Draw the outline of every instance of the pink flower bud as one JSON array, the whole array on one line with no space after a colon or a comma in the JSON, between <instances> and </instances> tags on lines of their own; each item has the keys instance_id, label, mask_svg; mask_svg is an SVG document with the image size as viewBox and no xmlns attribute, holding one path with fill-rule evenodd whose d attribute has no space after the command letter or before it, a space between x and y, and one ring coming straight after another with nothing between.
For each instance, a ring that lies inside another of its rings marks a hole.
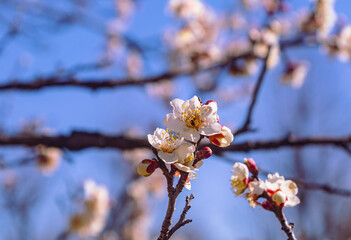
<instances>
[{"instance_id":1,"label":"pink flower bud","mask_svg":"<svg viewBox=\"0 0 351 240\"><path fill-rule=\"evenodd\" d=\"M152 160L148 159L145 159L140 162L137 167L137 170L138 174L145 177L149 176L154 172L157 167L158 169L158 162L157 160L153 158Z\"/></svg>"},{"instance_id":2,"label":"pink flower bud","mask_svg":"<svg viewBox=\"0 0 351 240\"><path fill-rule=\"evenodd\" d=\"M201 160L209 158L212 154L212 151L210 147L203 147L196 155L197 159Z\"/></svg>"},{"instance_id":3,"label":"pink flower bud","mask_svg":"<svg viewBox=\"0 0 351 240\"><path fill-rule=\"evenodd\" d=\"M214 104L213 103L217 105L217 102L213 100L209 100L203 105L209 105L210 103Z\"/></svg>"},{"instance_id":4,"label":"pink flower bud","mask_svg":"<svg viewBox=\"0 0 351 240\"><path fill-rule=\"evenodd\" d=\"M255 162L252 158L245 158L244 161L245 164L248 168L250 173L251 173L255 176L259 175L258 174L258 169Z\"/></svg>"}]
</instances>

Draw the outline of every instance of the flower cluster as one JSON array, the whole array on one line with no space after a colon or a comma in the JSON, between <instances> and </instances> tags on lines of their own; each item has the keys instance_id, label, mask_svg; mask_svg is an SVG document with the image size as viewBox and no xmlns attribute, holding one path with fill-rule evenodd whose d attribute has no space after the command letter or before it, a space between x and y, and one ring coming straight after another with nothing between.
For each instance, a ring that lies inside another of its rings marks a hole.
<instances>
[{"instance_id":1,"label":"flower cluster","mask_svg":"<svg viewBox=\"0 0 351 240\"><path fill-rule=\"evenodd\" d=\"M100 233L104 226L109 212L110 206L110 200L108 190L103 186L97 184L91 180L87 180L84 184L84 195L83 206L82 211L73 215L70 220L70 232L76 233L81 236L95 236Z\"/></svg>"},{"instance_id":2,"label":"flower cluster","mask_svg":"<svg viewBox=\"0 0 351 240\"><path fill-rule=\"evenodd\" d=\"M220 56L220 49L217 42L219 23L216 18L212 9L200 0L171 0L169 3L169 9L172 15L182 22L182 27L166 35L166 40L172 49L171 60L175 60L180 66L206 66L218 60Z\"/></svg>"},{"instance_id":3,"label":"flower cluster","mask_svg":"<svg viewBox=\"0 0 351 240\"><path fill-rule=\"evenodd\" d=\"M201 140L206 136L211 143L220 147L228 147L234 138L229 128L220 125L217 110L217 103L213 100L204 103L196 96L188 100L173 99L170 104L173 108L173 112L166 115L162 122L167 126L167 130L159 128L157 128L153 134L148 134L148 140L156 153L158 160L171 165L178 170L189 173L190 177L194 175L194 171L202 165L202 160L211 157L212 151L209 147L205 147L198 151L196 150ZM157 159L144 159L138 166L138 173L143 176L148 176L152 174L158 166Z\"/></svg>"},{"instance_id":4,"label":"flower cluster","mask_svg":"<svg viewBox=\"0 0 351 240\"><path fill-rule=\"evenodd\" d=\"M273 174L268 174L268 179L265 181L260 180L258 177L258 169L253 159L245 159L243 164L238 162L233 165L234 173L231 179L231 183L233 191L236 195L241 195L247 190L245 196L248 200L251 206L254 207L257 205L263 206L262 207L267 210L273 210L273 203L276 208L292 207L300 203L299 198L295 195L298 193L298 189L297 184L290 180L285 180L285 178L277 173ZM257 201L261 198L267 199L261 203Z\"/></svg>"}]
</instances>

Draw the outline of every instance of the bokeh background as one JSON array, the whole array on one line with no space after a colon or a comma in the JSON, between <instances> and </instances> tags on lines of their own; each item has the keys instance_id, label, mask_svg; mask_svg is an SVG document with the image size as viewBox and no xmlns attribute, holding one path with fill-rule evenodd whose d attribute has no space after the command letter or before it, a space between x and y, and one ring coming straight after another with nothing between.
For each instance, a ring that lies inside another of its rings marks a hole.
<instances>
[{"instance_id":1,"label":"bokeh background","mask_svg":"<svg viewBox=\"0 0 351 240\"><path fill-rule=\"evenodd\" d=\"M81 80L137 78L156 75L176 67L170 55L171 47L168 38L184 24L172 15L168 1L122 0L92 1L88 0L62 1L18 0L0 0L0 83L19 82L31 82L40 77L53 76L60 80L72 75ZM157 237L166 208L167 196L163 178L155 176L151 191L147 178L135 179L135 165L149 154L146 149L136 153L110 149L91 148L79 151L62 150L63 155L59 167L51 174L43 174L34 162L12 166L11 164L32 155L34 150L23 146L1 146L0 153L3 164L0 171L2 190L0 196L0 239L12 240L23 239L48 240L55 239L68 228L70 215L76 210L75 200L79 188L86 179L92 179L108 188L113 206L119 206L126 191L143 192L132 196L141 200L127 200L132 206L124 208L130 212L139 208L135 222L128 223L128 213L118 213L119 231L138 232L128 235L119 233L85 239L153 239ZM163 116L171 111L169 100L175 98L188 99L195 95L206 101L212 99L218 101L221 122L235 131L244 121L258 72L245 76L232 76L227 69L190 76L178 77L162 83L92 90L78 87L55 87L32 91L10 90L0 92L0 124L2 135L17 135L26 130L53 135L70 133L74 130L97 132L112 135L127 134L131 136L144 137L162 125ZM257 207L252 209L244 198L235 196L231 191L230 178L233 163L251 156L265 172L278 172L284 176L309 182L325 184L342 189L351 189L350 154L333 146L311 146L297 149L288 147L275 150L252 151L248 153L225 153L222 157L214 156L205 161L198 174L197 180L192 180L192 189L183 191L178 199L175 220L179 216L186 195L193 193L195 198L188 216L194 221L177 232L173 239L233 240L238 239L286 239L272 213ZM235 137L234 141L279 139L290 134L295 137L322 136L339 137L351 134L351 100L350 63L329 56L322 43L288 48L284 54L290 58L308 62L309 68L304 84L296 89L280 81L285 65L284 59L280 58L277 66L268 70L254 111L252 125L257 131ZM299 239L351 239L351 231L349 227L351 209L350 198L299 186L300 205L285 210L288 220L295 223L295 232ZM228 26L219 40L223 57L226 44L246 36L250 28L264 26L267 20L264 9L257 0L252 9L246 10L241 1L207 0L203 1L214 14L216 30ZM293 26L302 12L312 10L314 1L284 1L290 8L276 17L286 17ZM335 25L348 23L351 11L351 1L339 0L334 3L339 18ZM231 25L242 24L239 30ZM81 239L73 234L69 239ZM338 31L336 25L331 35ZM229 26L221 23L230 22Z\"/></svg>"}]
</instances>

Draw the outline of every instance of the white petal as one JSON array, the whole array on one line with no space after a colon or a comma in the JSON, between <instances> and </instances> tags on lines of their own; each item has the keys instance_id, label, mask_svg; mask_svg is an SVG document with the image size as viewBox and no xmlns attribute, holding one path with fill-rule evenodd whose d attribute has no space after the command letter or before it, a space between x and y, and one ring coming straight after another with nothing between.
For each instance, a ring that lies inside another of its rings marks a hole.
<instances>
[{"instance_id":1,"label":"white petal","mask_svg":"<svg viewBox=\"0 0 351 240\"><path fill-rule=\"evenodd\" d=\"M201 125L199 129L199 133L206 136L209 136L221 133L221 127L219 123L216 122L211 124L208 124L204 125L206 124Z\"/></svg>"},{"instance_id":2,"label":"white petal","mask_svg":"<svg viewBox=\"0 0 351 240\"><path fill-rule=\"evenodd\" d=\"M173 108L173 113L176 117L180 117L182 112L183 112L183 108L182 106L184 102L183 100L179 99L175 99L171 101L170 104Z\"/></svg>"},{"instance_id":3,"label":"white petal","mask_svg":"<svg viewBox=\"0 0 351 240\"><path fill-rule=\"evenodd\" d=\"M174 153L166 153L162 151L160 151L159 150L158 155L164 162L169 164L174 163L178 161L178 158L176 154Z\"/></svg>"},{"instance_id":4,"label":"white petal","mask_svg":"<svg viewBox=\"0 0 351 240\"><path fill-rule=\"evenodd\" d=\"M163 124L168 128L173 131L175 132L179 132L183 130L185 128L185 124L178 118L172 114L167 114L163 120Z\"/></svg>"},{"instance_id":5,"label":"white petal","mask_svg":"<svg viewBox=\"0 0 351 240\"><path fill-rule=\"evenodd\" d=\"M187 142L186 142L182 144L175 150L175 154L177 154L179 161L181 161L185 159L195 152L195 148L194 144Z\"/></svg>"},{"instance_id":6,"label":"white petal","mask_svg":"<svg viewBox=\"0 0 351 240\"><path fill-rule=\"evenodd\" d=\"M296 195L298 192L298 188L295 182L294 182L290 180L287 180L283 182L280 187L282 191L286 193L287 194L292 195Z\"/></svg>"},{"instance_id":7,"label":"white petal","mask_svg":"<svg viewBox=\"0 0 351 240\"><path fill-rule=\"evenodd\" d=\"M288 196L288 200L285 202L284 206L289 207L293 207L300 203L300 199L296 196Z\"/></svg>"},{"instance_id":8,"label":"white petal","mask_svg":"<svg viewBox=\"0 0 351 240\"><path fill-rule=\"evenodd\" d=\"M210 104L204 105L202 106L200 110L201 114L202 112L202 117L213 117L217 115L217 103L213 102L208 103Z\"/></svg>"},{"instance_id":9,"label":"white petal","mask_svg":"<svg viewBox=\"0 0 351 240\"><path fill-rule=\"evenodd\" d=\"M196 108L201 106L201 104L198 97L196 96L193 97L185 102L189 102L189 104L192 108Z\"/></svg>"},{"instance_id":10,"label":"white petal","mask_svg":"<svg viewBox=\"0 0 351 240\"><path fill-rule=\"evenodd\" d=\"M256 195L258 196L262 194L266 189L266 185L263 181L259 180L261 181L254 181L249 183L249 189L251 193Z\"/></svg>"},{"instance_id":11,"label":"white petal","mask_svg":"<svg viewBox=\"0 0 351 240\"><path fill-rule=\"evenodd\" d=\"M174 166L178 169L185 172L190 172L194 170L194 169L193 167L189 167L179 163L174 163Z\"/></svg>"},{"instance_id":12,"label":"white petal","mask_svg":"<svg viewBox=\"0 0 351 240\"><path fill-rule=\"evenodd\" d=\"M161 149L159 148L159 144L156 140L156 137L154 135L148 134L148 137L147 135L149 143L155 148L157 149Z\"/></svg>"},{"instance_id":13,"label":"white petal","mask_svg":"<svg viewBox=\"0 0 351 240\"><path fill-rule=\"evenodd\" d=\"M197 169L201 167L203 165L203 161L198 161L195 165L195 166Z\"/></svg>"},{"instance_id":14,"label":"white petal","mask_svg":"<svg viewBox=\"0 0 351 240\"><path fill-rule=\"evenodd\" d=\"M243 179L248 178L249 174L249 171L246 165L242 163L238 162L237 162L233 165L234 171L238 177L239 179Z\"/></svg>"},{"instance_id":15,"label":"white petal","mask_svg":"<svg viewBox=\"0 0 351 240\"><path fill-rule=\"evenodd\" d=\"M184 187L189 190L191 190L191 183L189 182L185 182L185 183Z\"/></svg>"},{"instance_id":16,"label":"white petal","mask_svg":"<svg viewBox=\"0 0 351 240\"><path fill-rule=\"evenodd\" d=\"M161 128L157 128L154 133L154 136L158 139L163 139L164 137L164 135L166 132L167 131Z\"/></svg>"},{"instance_id":17,"label":"white petal","mask_svg":"<svg viewBox=\"0 0 351 240\"><path fill-rule=\"evenodd\" d=\"M200 134L194 129L188 128L187 129L180 131L181 136L188 140L193 142L197 142L200 138Z\"/></svg>"}]
</instances>

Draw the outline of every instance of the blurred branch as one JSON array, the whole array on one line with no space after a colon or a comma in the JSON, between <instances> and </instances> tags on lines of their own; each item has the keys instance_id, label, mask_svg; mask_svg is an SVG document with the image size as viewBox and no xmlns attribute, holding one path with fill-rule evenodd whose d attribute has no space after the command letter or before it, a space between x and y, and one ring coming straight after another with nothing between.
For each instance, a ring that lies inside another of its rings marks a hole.
<instances>
[{"instance_id":1,"label":"blurred branch","mask_svg":"<svg viewBox=\"0 0 351 240\"><path fill-rule=\"evenodd\" d=\"M271 45L268 49L267 54L264 60L264 65L263 63L262 69L260 73L253 92L251 101L247 114L246 119L242 127L237 130L234 134L234 135L238 135L246 132L251 131L250 126L253 110L257 101L258 94L263 82L264 77L267 69L267 61L270 54L271 49Z\"/></svg>"},{"instance_id":2,"label":"blurred branch","mask_svg":"<svg viewBox=\"0 0 351 240\"><path fill-rule=\"evenodd\" d=\"M88 79L83 81L73 76L59 77L58 76L40 77L37 78L33 81L21 81L17 79L13 79L10 83L0 84L0 90L11 90L9 89L18 90L36 90L49 87L59 87L68 86L81 87L90 89L94 90L104 88L110 88L128 86L142 86L146 84L165 81L174 78L182 76L191 75L198 72L211 70L213 69L225 67L227 65L231 62L241 58L246 57L252 53L245 53L238 56L234 56L229 57L222 61L208 67L199 69L197 68L188 69L165 72L158 75L153 76L140 79L131 79L129 78L117 80L97 79Z\"/></svg>"},{"instance_id":3,"label":"blurred branch","mask_svg":"<svg viewBox=\"0 0 351 240\"><path fill-rule=\"evenodd\" d=\"M251 52L247 52L240 55L228 56L213 65L203 68L194 68L169 71L153 76L147 77L140 79L132 79L128 78L122 79L116 79L112 78L108 79L79 79L73 76L60 77L54 74L54 75L46 77L38 77L31 81L25 80L13 79L12 81L0 85L0 91L9 90L37 90L50 87L63 87L65 86L80 87L94 90L106 88L113 88L129 86L142 86L146 84L164 81L183 76L192 75L201 72L225 67L232 62L249 56L253 56ZM279 43L282 48L292 47L304 43L304 41L293 39ZM301 37L297 38L301 40Z\"/></svg>"},{"instance_id":4,"label":"blurred branch","mask_svg":"<svg viewBox=\"0 0 351 240\"><path fill-rule=\"evenodd\" d=\"M18 23L12 23L8 30L7 31L0 39L0 55L2 52L10 42L13 39L18 35L19 31L19 27Z\"/></svg>"},{"instance_id":5,"label":"blurred branch","mask_svg":"<svg viewBox=\"0 0 351 240\"><path fill-rule=\"evenodd\" d=\"M290 178L298 184L302 186L307 189L312 190L319 190L327 193L341 196L350 197L351 195L351 190L345 189L341 189L333 187L327 184L314 183L303 181L305 180Z\"/></svg>"},{"instance_id":6,"label":"blurred branch","mask_svg":"<svg viewBox=\"0 0 351 240\"><path fill-rule=\"evenodd\" d=\"M33 147L42 144L47 146L76 151L94 147L99 148L114 148L122 150L129 150L139 148L150 148L150 145L146 139L147 138L131 138L123 135L115 136L100 133L77 131L73 131L70 135L46 136L0 136L0 146L22 146ZM290 136L274 140L266 140L246 141L239 143L232 144L226 148L222 148L211 145L213 153L220 155L226 152L248 152L256 150L270 150L285 147L302 147L314 145L319 146L331 145L332 146L338 147L344 150L345 146L351 145L351 135L343 137L315 137L293 138Z\"/></svg>"}]
</instances>

